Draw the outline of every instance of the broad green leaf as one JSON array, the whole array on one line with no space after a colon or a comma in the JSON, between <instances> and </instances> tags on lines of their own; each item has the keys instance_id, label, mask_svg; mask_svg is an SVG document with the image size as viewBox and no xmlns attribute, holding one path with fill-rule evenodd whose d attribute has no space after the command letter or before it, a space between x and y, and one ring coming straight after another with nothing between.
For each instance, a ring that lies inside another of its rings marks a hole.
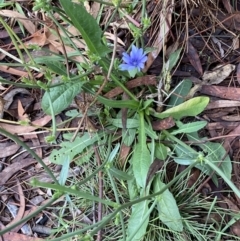
<instances>
[{"instance_id":1,"label":"broad green leaf","mask_svg":"<svg viewBox=\"0 0 240 241\"><path fill-rule=\"evenodd\" d=\"M59 75L67 76L65 75L67 75L66 71L66 67L59 61L45 61L45 65L55 73Z\"/></svg>"},{"instance_id":2,"label":"broad green leaf","mask_svg":"<svg viewBox=\"0 0 240 241\"><path fill-rule=\"evenodd\" d=\"M135 139L136 133L136 129L127 129L125 133L124 132L122 136L123 140L123 143L127 146L131 146L131 145Z\"/></svg>"},{"instance_id":3,"label":"broad green leaf","mask_svg":"<svg viewBox=\"0 0 240 241\"><path fill-rule=\"evenodd\" d=\"M144 220L145 216L148 211L148 205L149 201L147 200L134 205L133 204L132 211L131 216L130 216L128 224L127 236L129 237L136 233L132 240L130 241L137 241L142 240L142 239L144 236L145 235L149 220L149 216L146 220ZM142 226L139 228L140 224Z\"/></svg>"},{"instance_id":4,"label":"broad green leaf","mask_svg":"<svg viewBox=\"0 0 240 241\"><path fill-rule=\"evenodd\" d=\"M159 219L170 229L174 231L182 232L183 231L183 227L182 218L179 211L176 201L171 192L167 189L167 190L157 197L156 197L158 201L157 206L158 211L159 215ZM160 177L161 176L157 175L154 180L153 184L155 194L157 192L158 192L166 186L163 182L160 181Z\"/></svg>"},{"instance_id":5,"label":"broad green leaf","mask_svg":"<svg viewBox=\"0 0 240 241\"><path fill-rule=\"evenodd\" d=\"M108 118L108 122L114 126L119 128L123 128L122 121L122 119L120 118L115 119L111 118ZM126 127L127 129L131 128L135 128L139 127L139 120L133 119L129 119L131 118L127 119L127 123Z\"/></svg>"},{"instance_id":6,"label":"broad green leaf","mask_svg":"<svg viewBox=\"0 0 240 241\"><path fill-rule=\"evenodd\" d=\"M169 100L167 109L171 108L172 107L176 106L183 103L185 101L184 99L188 94L192 86L192 82L190 80L186 79L184 79L180 85L175 89Z\"/></svg>"},{"instance_id":7,"label":"broad green leaf","mask_svg":"<svg viewBox=\"0 0 240 241\"><path fill-rule=\"evenodd\" d=\"M109 155L108 159L108 163L112 163L116 157L119 149L120 148L120 144L118 143L117 143L114 148Z\"/></svg>"},{"instance_id":8,"label":"broad green leaf","mask_svg":"<svg viewBox=\"0 0 240 241\"><path fill-rule=\"evenodd\" d=\"M76 155L81 153L85 148L93 144L100 139L98 134L94 134L92 137L89 133L83 133L85 134L81 137L76 137L76 139L72 142L67 141L60 144L61 145L61 149L58 150L54 149L51 154L50 157L50 161L56 164L63 164L66 158L69 156L70 160L71 161Z\"/></svg>"},{"instance_id":9,"label":"broad green leaf","mask_svg":"<svg viewBox=\"0 0 240 241\"><path fill-rule=\"evenodd\" d=\"M62 6L66 13L66 14L71 20L74 26L78 29L86 43L90 51L95 54L99 56L103 56L107 54L109 50L102 42L102 36L103 34L101 29L98 25L96 21L86 10L84 6L80 3L74 3L68 0L68 1L64 0L60 0Z\"/></svg>"},{"instance_id":10,"label":"broad green leaf","mask_svg":"<svg viewBox=\"0 0 240 241\"><path fill-rule=\"evenodd\" d=\"M152 114L156 117L162 119L171 116L176 119L178 120L184 117L191 116L195 116L201 113L205 108L209 102L209 98L207 97L195 97L177 106L171 108L161 113L157 113L152 111Z\"/></svg>"},{"instance_id":11,"label":"broad green leaf","mask_svg":"<svg viewBox=\"0 0 240 241\"><path fill-rule=\"evenodd\" d=\"M190 133L195 132L201 129L205 126L207 125L207 121L200 121L189 123L184 124L179 121L180 122L176 122L176 123L178 127L178 129L174 131L171 132L172 135L175 135L181 133Z\"/></svg>"},{"instance_id":12,"label":"broad green leaf","mask_svg":"<svg viewBox=\"0 0 240 241\"><path fill-rule=\"evenodd\" d=\"M170 54L168 62L167 61L168 69L166 69L170 72L176 64L178 62L180 55L182 49L181 48L176 51Z\"/></svg>"},{"instance_id":13,"label":"broad green leaf","mask_svg":"<svg viewBox=\"0 0 240 241\"><path fill-rule=\"evenodd\" d=\"M81 91L83 83L81 82L77 82L75 83L67 83L63 85L57 86L49 89L48 92L43 95L42 101L41 105L43 110L46 114L51 115L49 100L48 95L49 94L51 102L52 102L54 113L55 115L60 113L69 106L76 95Z\"/></svg>"},{"instance_id":14,"label":"broad green leaf","mask_svg":"<svg viewBox=\"0 0 240 241\"><path fill-rule=\"evenodd\" d=\"M129 188L127 188L129 195L130 200L132 200L138 197L139 195L138 186L137 188L136 180L133 178L129 180L127 180L127 187ZM133 172L132 169L129 169L127 172L128 175L133 176Z\"/></svg>"},{"instance_id":15,"label":"broad green leaf","mask_svg":"<svg viewBox=\"0 0 240 241\"><path fill-rule=\"evenodd\" d=\"M136 179L137 185L143 188L145 187L147 175L151 162L151 155L147 147L146 141L145 126L144 114L141 110L139 113L139 134L138 138L139 142L135 145L132 160L133 171L135 179Z\"/></svg>"},{"instance_id":16,"label":"broad green leaf","mask_svg":"<svg viewBox=\"0 0 240 241\"><path fill-rule=\"evenodd\" d=\"M158 137L155 131L153 130L152 125L150 125L146 122L145 121L145 126L144 126L146 134L152 139L158 139Z\"/></svg>"},{"instance_id":17,"label":"broad green leaf","mask_svg":"<svg viewBox=\"0 0 240 241\"><path fill-rule=\"evenodd\" d=\"M132 159L133 170L134 176L138 185L139 186L143 188L145 187L145 183L146 181L147 175L151 162L151 156L146 144L142 145L139 142L135 147L133 151L134 151Z\"/></svg>"},{"instance_id":18,"label":"broad green leaf","mask_svg":"<svg viewBox=\"0 0 240 241\"><path fill-rule=\"evenodd\" d=\"M155 157L161 160L165 160L167 158L167 154L168 150L167 152L167 147L161 143L156 143L155 146L155 154L154 152Z\"/></svg>"},{"instance_id":19,"label":"broad green leaf","mask_svg":"<svg viewBox=\"0 0 240 241\"><path fill-rule=\"evenodd\" d=\"M219 143L208 142L200 146L202 147L203 151L208 153L208 156L207 154L206 158L217 166L221 163L222 164L218 167L221 169L228 179L231 179L232 167L231 160L228 154L227 156L226 153L226 149L225 151L224 147ZM226 156L223 161L222 158L226 155Z\"/></svg>"}]
</instances>

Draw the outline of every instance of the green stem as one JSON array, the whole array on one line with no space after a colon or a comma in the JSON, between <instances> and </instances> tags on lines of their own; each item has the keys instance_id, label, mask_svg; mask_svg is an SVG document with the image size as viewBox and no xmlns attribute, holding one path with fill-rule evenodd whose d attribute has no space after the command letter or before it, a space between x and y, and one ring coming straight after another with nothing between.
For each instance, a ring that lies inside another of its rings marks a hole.
<instances>
[{"instance_id":1,"label":"green stem","mask_svg":"<svg viewBox=\"0 0 240 241\"><path fill-rule=\"evenodd\" d=\"M223 171L213 163L206 158L204 158L204 162L211 167L211 169L217 172L221 178L223 178L225 182L226 182L236 195L240 198L240 193L239 189L235 186L233 182L231 182L231 180L227 178Z\"/></svg>"},{"instance_id":2,"label":"green stem","mask_svg":"<svg viewBox=\"0 0 240 241\"><path fill-rule=\"evenodd\" d=\"M39 162L48 174L53 180L55 183L59 183L58 182L56 178L48 167L36 153L32 150L23 142L17 137L13 135L5 130L1 128L0 129L0 133L1 133L5 136L11 139L18 144L27 150L33 157L34 158Z\"/></svg>"},{"instance_id":3,"label":"green stem","mask_svg":"<svg viewBox=\"0 0 240 241\"><path fill-rule=\"evenodd\" d=\"M169 131L163 130L162 133L167 137L174 142L175 142L186 149L187 151L188 149L189 153L193 154L197 154L198 156L198 152L193 149L189 146L187 145L183 142L168 132Z\"/></svg>"},{"instance_id":4,"label":"green stem","mask_svg":"<svg viewBox=\"0 0 240 241\"><path fill-rule=\"evenodd\" d=\"M114 74L111 74L110 76L110 80L111 78L118 86L122 88L127 95L132 99L138 101L138 100L135 95L130 92L118 79ZM106 63L106 61L102 60L99 61L100 66L102 66L104 71L107 73L108 73L109 64Z\"/></svg>"},{"instance_id":5,"label":"green stem","mask_svg":"<svg viewBox=\"0 0 240 241\"><path fill-rule=\"evenodd\" d=\"M85 199L93 201L100 202L106 205L108 205L112 207L116 207L117 206L115 202L104 200L94 196L92 194L78 190L77 191L76 185L70 188L69 186L64 186L57 184L48 183L44 182L41 182L34 178L35 179L32 179L30 184L34 186L45 188L49 188L53 190L55 190L62 193L74 195L78 197L81 197Z\"/></svg>"}]
</instances>

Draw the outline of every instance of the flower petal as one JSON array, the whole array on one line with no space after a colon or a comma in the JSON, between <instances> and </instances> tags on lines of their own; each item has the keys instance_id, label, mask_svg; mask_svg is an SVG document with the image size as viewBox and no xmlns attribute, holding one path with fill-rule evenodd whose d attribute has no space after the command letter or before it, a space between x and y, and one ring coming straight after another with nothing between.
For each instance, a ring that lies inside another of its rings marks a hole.
<instances>
[{"instance_id":1,"label":"flower petal","mask_svg":"<svg viewBox=\"0 0 240 241\"><path fill-rule=\"evenodd\" d=\"M122 58L125 63L129 63L131 61L131 57L126 53L123 53L123 58Z\"/></svg>"},{"instance_id":2,"label":"flower petal","mask_svg":"<svg viewBox=\"0 0 240 241\"><path fill-rule=\"evenodd\" d=\"M139 63L138 66L141 70L142 69L144 68L144 63Z\"/></svg>"},{"instance_id":3,"label":"flower petal","mask_svg":"<svg viewBox=\"0 0 240 241\"><path fill-rule=\"evenodd\" d=\"M119 66L120 70L124 71L125 70L129 71L130 70L135 68L136 67L128 64L122 64L120 65Z\"/></svg>"},{"instance_id":4,"label":"flower petal","mask_svg":"<svg viewBox=\"0 0 240 241\"><path fill-rule=\"evenodd\" d=\"M140 59L140 63L141 62L145 63L147 60L147 56L145 55L146 56L142 56L142 58Z\"/></svg>"},{"instance_id":5,"label":"flower petal","mask_svg":"<svg viewBox=\"0 0 240 241\"><path fill-rule=\"evenodd\" d=\"M138 55L138 48L134 45L132 45L132 49L130 53L130 57L135 59Z\"/></svg>"}]
</instances>

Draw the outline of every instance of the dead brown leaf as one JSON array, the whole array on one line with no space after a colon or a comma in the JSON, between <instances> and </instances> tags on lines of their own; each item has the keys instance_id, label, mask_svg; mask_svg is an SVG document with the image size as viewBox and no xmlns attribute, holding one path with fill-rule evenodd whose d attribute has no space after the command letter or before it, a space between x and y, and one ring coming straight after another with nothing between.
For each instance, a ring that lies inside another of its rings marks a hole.
<instances>
[{"instance_id":1,"label":"dead brown leaf","mask_svg":"<svg viewBox=\"0 0 240 241\"><path fill-rule=\"evenodd\" d=\"M220 83L228 77L235 68L235 65L229 64L225 65L220 65L215 68L211 71L207 71L203 74L202 78L204 82L212 85L214 84L218 84Z\"/></svg>"},{"instance_id":2,"label":"dead brown leaf","mask_svg":"<svg viewBox=\"0 0 240 241\"><path fill-rule=\"evenodd\" d=\"M174 125L175 127L175 123L172 117L168 117L162 120L153 121L152 124L152 126L153 130L157 131L160 130L164 130L172 128Z\"/></svg>"},{"instance_id":3,"label":"dead brown leaf","mask_svg":"<svg viewBox=\"0 0 240 241\"><path fill-rule=\"evenodd\" d=\"M36 160L31 158L27 158L25 159L20 160L22 161L16 162L14 163L5 168L0 174L0 185L4 185L9 178L17 172L22 169L36 162Z\"/></svg>"},{"instance_id":4,"label":"dead brown leaf","mask_svg":"<svg viewBox=\"0 0 240 241\"><path fill-rule=\"evenodd\" d=\"M8 227L21 220L23 217L25 210L25 199L23 191L21 186L18 180L17 179L17 184L18 192L20 199L20 204L19 209L17 215L13 221L9 223L6 227ZM24 225L22 224L11 230L13 232L18 232L20 228Z\"/></svg>"},{"instance_id":5,"label":"dead brown leaf","mask_svg":"<svg viewBox=\"0 0 240 241\"><path fill-rule=\"evenodd\" d=\"M123 144L121 146L119 157L119 161L121 165L122 168L125 164L128 156L130 152L131 148L130 146L125 146L127 145Z\"/></svg>"},{"instance_id":6,"label":"dead brown leaf","mask_svg":"<svg viewBox=\"0 0 240 241\"><path fill-rule=\"evenodd\" d=\"M34 237L32 237L25 235L13 232L7 232L7 233L3 235L4 241L44 241L45 239L38 238Z\"/></svg>"},{"instance_id":7,"label":"dead brown leaf","mask_svg":"<svg viewBox=\"0 0 240 241\"><path fill-rule=\"evenodd\" d=\"M35 121L31 122L31 125L27 126L13 125L4 123L0 123L0 127L13 134L22 134L29 133L44 126L51 120L51 116L47 116L47 115L42 118Z\"/></svg>"},{"instance_id":8,"label":"dead brown leaf","mask_svg":"<svg viewBox=\"0 0 240 241\"><path fill-rule=\"evenodd\" d=\"M150 165L147 176L146 181L146 188L147 186L152 179L156 173L156 172L160 170L164 164L164 161L162 160L156 159L156 161L155 159L151 165Z\"/></svg>"},{"instance_id":9,"label":"dead brown leaf","mask_svg":"<svg viewBox=\"0 0 240 241\"><path fill-rule=\"evenodd\" d=\"M234 129L234 130L229 133L228 132L228 137L225 138L224 141L223 145L225 149L226 150L230 150L232 141L237 138L238 135L239 137L240 133L240 125L239 125L235 128Z\"/></svg>"},{"instance_id":10,"label":"dead brown leaf","mask_svg":"<svg viewBox=\"0 0 240 241\"><path fill-rule=\"evenodd\" d=\"M25 114L25 111L20 100L18 100L18 119L19 121L23 121L27 123L31 122L30 121L30 120L27 114Z\"/></svg>"},{"instance_id":11,"label":"dead brown leaf","mask_svg":"<svg viewBox=\"0 0 240 241\"><path fill-rule=\"evenodd\" d=\"M209 103L205 109L206 110L221 108L231 107L235 107L240 106L240 101L226 100L216 100L218 101L213 101Z\"/></svg>"},{"instance_id":12,"label":"dead brown leaf","mask_svg":"<svg viewBox=\"0 0 240 241\"><path fill-rule=\"evenodd\" d=\"M5 151L1 151L0 154L0 158L4 158L5 157L10 156L16 153L20 147L19 145L15 144L4 143L0 143L0 150L4 150Z\"/></svg>"},{"instance_id":13,"label":"dead brown leaf","mask_svg":"<svg viewBox=\"0 0 240 241\"><path fill-rule=\"evenodd\" d=\"M230 87L219 86L203 85L200 91L200 93L208 95L217 97L223 99L235 100L240 101L240 88Z\"/></svg>"},{"instance_id":14,"label":"dead brown leaf","mask_svg":"<svg viewBox=\"0 0 240 241\"><path fill-rule=\"evenodd\" d=\"M203 73L202 65L198 54L197 51L191 43L189 40L187 43L187 50L186 54L189 60L192 65L197 71L200 75L201 77Z\"/></svg>"},{"instance_id":15,"label":"dead brown leaf","mask_svg":"<svg viewBox=\"0 0 240 241\"><path fill-rule=\"evenodd\" d=\"M10 10L1 10L0 13L1 16L7 17L14 18L18 21L21 22L28 32L31 34L35 33L36 29L35 25L23 15L16 11Z\"/></svg>"},{"instance_id":16,"label":"dead brown leaf","mask_svg":"<svg viewBox=\"0 0 240 241\"><path fill-rule=\"evenodd\" d=\"M150 67L159 54L162 49L166 43L167 42L168 34L170 30L172 21L172 14L173 10L174 2L173 0L166 0L168 1L164 1L164 6L166 6L164 11L158 11L157 14L159 14L159 28L157 29L158 33L156 34L156 38L154 39L152 44L153 45L149 46L154 48L154 50L148 54L148 58L144 69L143 72L147 72L147 71ZM160 0L159 5L161 2Z\"/></svg>"}]
</instances>

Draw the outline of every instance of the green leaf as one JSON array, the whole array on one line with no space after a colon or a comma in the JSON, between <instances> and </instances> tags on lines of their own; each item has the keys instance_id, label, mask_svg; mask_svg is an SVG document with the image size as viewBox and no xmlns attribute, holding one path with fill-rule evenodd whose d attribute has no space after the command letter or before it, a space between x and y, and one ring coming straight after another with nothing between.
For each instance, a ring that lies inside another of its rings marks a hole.
<instances>
[{"instance_id":1,"label":"green leaf","mask_svg":"<svg viewBox=\"0 0 240 241\"><path fill-rule=\"evenodd\" d=\"M192 86L192 82L189 80L188 79L184 79L181 83L174 91L169 100L167 109L171 108L172 107L176 106L184 102L185 100L184 98L187 96Z\"/></svg>"},{"instance_id":2,"label":"green leaf","mask_svg":"<svg viewBox=\"0 0 240 241\"><path fill-rule=\"evenodd\" d=\"M59 178L59 184L61 185L65 185L66 180L67 180L69 169L70 160L69 156L66 156L66 158L62 165L62 167Z\"/></svg>"},{"instance_id":3,"label":"green leaf","mask_svg":"<svg viewBox=\"0 0 240 241\"><path fill-rule=\"evenodd\" d=\"M146 220L144 220L145 216L148 211L148 205L149 201L144 201L137 204L133 205L132 210L131 216L130 216L128 224L128 228L127 233L128 237L130 237L135 233L136 233L131 241L137 241L142 240L142 239L144 236L145 235L149 220L149 216ZM142 224L140 228L139 230L139 227L140 224Z\"/></svg>"},{"instance_id":4,"label":"green leaf","mask_svg":"<svg viewBox=\"0 0 240 241\"><path fill-rule=\"evenodd\" d=\"M55 115L62 112L65 109L69 106L76 95L80 92L82 88L83 82L77 82L75 83L67 83L63 85L57 86L49 89L48 92L49 95L53 106L54 113ZM51 115L49 100L46 92L43 96L41 105L43 110L46 114Z\"/></svg>"},{"instance_id":5,"label":"green leaf","mask_svg":"<svg viewBox=\"0 0 240 241\"><path fill-rule=\"evenodd\" d=\"M133 172L138 186L144 188L146 183L147 175L151 162L151 156L149 151L147 147L146 140L145 127L144 114L141 110L139 113L139 122L140 120L139 127L139 135L138 137L139 141L134 148L134 151L132 159Z\"/></svg>"},{"instance_id":6,"label":"green leaf","mask_svg":"<svg viewBox=\"0 0 240 241\"><path fill-rule=\"evenodd\" d=\"M158 211L159 215L159 219L170 229L174 231L182 232L183 231L183 227L182 218L179 211L176 201L171 192L167 189L167 190L157 197L156 197L158 201L157 206ZM157 175L155 178L153 183L154 187L154 191L155 193L159 191L165 187L166 185L162 182L160 180L160 175Z\"/></svg>"},{"instance_id":7,"label":"green leaf","mask_svg":"<svg viewBox=\"0 0 240 241\"><path fill-rule=\"evenodd\" d=\"M180 55L182 49L181 48L176 51L170 54L168 62L167 61L168 69L166 69L170 72L176 64L178 62Z\"/></svg>"},{"instance_id":8,"label":"green leaf","mask_svg":"<svg viewBox=\"0 0 240 241\"><path fill-rule=\"evenodd\" d=\"M139 105L139 102L138 101L130 100L114 100L103 98L105 97L98 96L98 101L107 106L115 108L125 108L134 109L138 109Z\"/></svg>"},{"instance_id":9,"label":"green leaf","mask_svg":"<svg viewBox=\"0 0 240 241\"><path fill-rule=\"evenodd\" d=\"M146 134L152 139L158 139L158 137L156 133L152 128L152 125L149 125L146 121L145 124L145 128L144 126Z\"/></svg>"},{"instance_id":10,"label":"green leaf","mask_svg":"<svg viewBox=\"0 0 240 241\"><path fill-rule=\"evenodd\" d=\"M67 76L65 75L67 75L66 70L66 68L61 62L57 61L45 61L45 65L55 73L59 75Z\"/></svg>"},{"instance_id":11,"label":"green leaf","mask_svg":"<svg viewBox=\"0 0 240 241\"><path fill-rule=\"evenodd\" d=\"M61 149L58 150L54 149L51 154L50 156L50 160L52 163L59 164L63 164L66 158L69 156L70 160L71 161L76 155L81 153L85 148L95 143L100 138L98 134L94 134L92 137L89 133L83 133L85 134L81 137L76 137L76 139L72 142L67 141L60 144L61 145Z\"/></svg>"},{"instance_id":12,"label":"green leaf","mask_svg":"<svg viewBox=\"0 0 240 241\"><path fill-rule=\"evenodd\" d=\"M98 55L98 56L102 56L106 55L109 51L109 47L108 49L102 42L102 36L103 34L101 29L98 25L96 21L86 10L84 6L80 3L74 3L68 0L68 1L64 0L60 0L62 6L65 11L67 16L70 18L74 26L78 29L86 43L88 47L91 52Z\"/></svg>"},{"instance_id":13,"label":"green leaf","mask_svg":"<svg viewBox=\"0 0 240 241\"><path fill-rule=\"evenodd\" d=\"M205 108L209 102L209 97L195 97L177 106L171 108L161 113L158 113L154 111L150 111L152 112L151 114L156 117L162 119L171 116L176 119L178 120L184 117L189 116L195 116L202 112Z\"/></svg>"},{"instance_id":14,"label":"green leaf","mask_svg":"<svg viewBox=\"0 0 240 241\"><path fill-rule=\"evenodd\" d=\"M181 133L190 133L195 132L201 129L205 126L207 125L207 121L200 121L184 124L179 121L176 122L176 123L179 128L176 130L171 132L172 135L175 135Z\"/></svg>"},{"instance_id":15,"label":"green leaf","mask_svg":"<svg viewBox=\"0 0 240 241\"><path fill-rule=\"evenodd\" d=\"M120 118L115 119L111 118L109 118L107 119L109 123L116 127L121 128L123 128L122 121L122 119ZM127 119L127 123L126 127L127 129L131 128L135 128L139 127L139 120L133 119L129 119L131 118Z\"/></svg>"},{"instance_id":16,"label":"green leaf","mask_svg":"<svg viewBox=\"0 0 240 241\"><path fill-rule=\"evenodd\" d=\"M167 147L161 143L156 143L155 146L155 154L154 152L155 157L161 160L165 160L167 157L167 152L168 154Z\"/></svg>"},{"instance_id":17,"label":"green leaf","mask_svg":"<svg viewBox=\"0 0 240 241\"><path fill-rule=\"evenodd\" d=\"M131 146L131 145L135 139L136 133L136 129L128 129L122 134L123 142L126 146Z\"/></svg>"},{"instance_id":18,"label":"green leaf","mask_svg":"<svg viewBox=\"0 0 240 241\"><path fill-rule=\"evenodd\" d=\"M145 187L145 183L146 181L147 175L151 162L151 156L146 144L145 142L145 145L141 145L139 142L135 147L132 159L133 170L134 176L138 185L139 186L143 188Z\"/></svg>"},{"instance_id":19,"label":"green leaf","mask_svg":"<svg viewBox=\"0 0 240 241\"><path fill-rule=\"evenodd\" d=\"M116 178L120 180L129 180L133 179L133 177L127 174L127 173L120 170L112 166L109 170L110 174Z\"/></svg>"},{"instance_id":20,"label":"green leaf","mask_svg":"<svg viewBox=\"0 0 240 241\"><path fill-rule=\"evenodd\" d=\"M136 181L133 177L131 180L127 180L127 188L129 195L130 200L132 200L138 197L139 195L138 188L136 182ZM129 169L127 172L128 175L133 176L133 172L132 169Z\"/></svg>"},{"instance_id":21,"label":"green leaf","mask_svg":"<svg viewBox=\"0 0 240 241\"><path fill-rule=\"evenodd\" d=\"M221 163L221 164L219 167L220 171L221 169L228 179L231 179L232 167L231 160L228 154L227 156L226 153L226 149L225 151L224 147L219 143L208 142L200 146L202 147L203 151L208 153L207 157L206 158L217 166ZM221 159L225 156L226 155L226 156L224 160Z\"/></svg>"}]
</instances>

